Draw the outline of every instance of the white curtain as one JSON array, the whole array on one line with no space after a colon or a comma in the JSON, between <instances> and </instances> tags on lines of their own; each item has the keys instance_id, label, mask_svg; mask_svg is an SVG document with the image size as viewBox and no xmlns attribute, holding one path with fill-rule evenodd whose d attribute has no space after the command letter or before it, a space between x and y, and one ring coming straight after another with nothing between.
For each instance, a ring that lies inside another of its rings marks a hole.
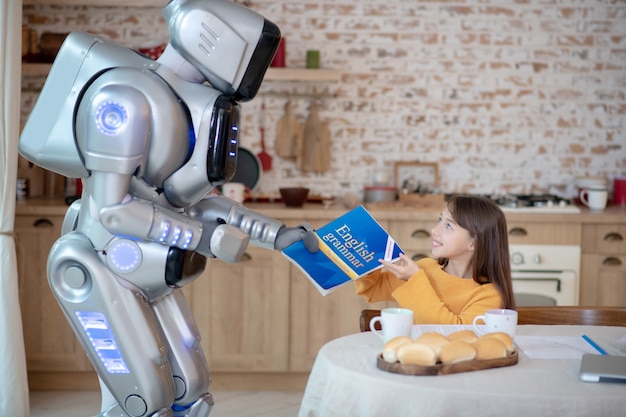
<instances>
[{"instance_id":1,"label":"white curtain","mask_svg":"<svg viewBox=\"0 0 626 417\"><path fill-rule=\"evenodd\" d=\"M0 285L0 416L29 417L29 400L21 314L19 305L17 267L13 230L14 224L18 141L20 120L21 47L22 0L0 0L0 89L3 93L0 105Z\"/></svg>"}]
</instances>

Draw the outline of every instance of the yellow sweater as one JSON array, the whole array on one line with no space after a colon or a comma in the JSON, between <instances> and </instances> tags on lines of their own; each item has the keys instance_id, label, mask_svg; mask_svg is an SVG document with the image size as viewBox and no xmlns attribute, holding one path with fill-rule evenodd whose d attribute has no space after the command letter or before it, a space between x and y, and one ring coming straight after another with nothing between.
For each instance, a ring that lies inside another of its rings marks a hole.
<instances>
[{"instance_id":1,"label":"yellow sweater","mask_svg":"<svg viewBox=\"0 0 626 417\"><path fill-rule=\"evenodd\" d=\"M419 324L471 324L475 316L484 314L489 309L502 308L502 299L495 286L490 283L481 285L470 279L466 279L453 276L445 272L435 259L423 258L416 263L421 269L406 281L398 279L393 273L380 269L355 281L357 294L364 296L368 302L385 301L397 301L399 307L407 308L414 311L414 323Z\"/></svg>"}]
</instances>

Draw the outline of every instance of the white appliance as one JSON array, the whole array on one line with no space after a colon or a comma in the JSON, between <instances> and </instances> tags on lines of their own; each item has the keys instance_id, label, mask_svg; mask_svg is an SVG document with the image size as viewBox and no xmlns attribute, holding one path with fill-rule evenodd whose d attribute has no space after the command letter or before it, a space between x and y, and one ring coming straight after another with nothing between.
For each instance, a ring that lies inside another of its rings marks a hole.
<instances>
[{"instance_id":1,"label":"white appliance","mask_svg":"<svg viewBox=\"0 0 626 417\"><path fill-rule=\"evenodd\" d=\"M510 245L510 250L513 286L517 306L550 305L578 305L579 291L581 248L575 245Z\"/></svg>"}]
</instances>

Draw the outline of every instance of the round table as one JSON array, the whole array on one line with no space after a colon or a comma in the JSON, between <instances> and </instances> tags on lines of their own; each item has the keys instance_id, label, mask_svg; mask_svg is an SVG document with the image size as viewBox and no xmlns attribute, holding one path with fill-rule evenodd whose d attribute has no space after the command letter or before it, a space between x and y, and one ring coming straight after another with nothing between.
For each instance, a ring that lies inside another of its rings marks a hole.
<instances>
[{"instance_id":1,"label":"round table","mask_svg":"<svg viewBox=\"0 0 626 417\"><path fill-rule=\"evenodd\" d=\"M593 417L626 415L626 384L584 382L579 379L580 359L531 359L520 350L518 364L508 367L436 376L417 376L388 373L377 368L376 359L384 343L372 332L364 332L335 339L322 347L311 372L303 398L299 417L336 417L453 416L457 417L496 416L544 416ZM581 326L548 326L518 325L517 336L580 336L587 334L606 349L609 354L624 354L617 342L626 332L625 327Z\"/></svg>"}]
</instances>

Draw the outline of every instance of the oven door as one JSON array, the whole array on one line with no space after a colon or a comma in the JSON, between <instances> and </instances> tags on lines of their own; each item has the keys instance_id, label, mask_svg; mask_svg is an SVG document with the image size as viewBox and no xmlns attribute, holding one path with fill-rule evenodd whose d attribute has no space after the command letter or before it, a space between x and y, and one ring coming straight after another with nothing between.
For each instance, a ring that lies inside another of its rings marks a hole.
<instances>
[{"instance_id":1,"label":"oven door","mask_svg":"<svg viewBox=\"0 0 626 417\"><path fill-rule=\"evenodd\" d=\"M575 271L530 271L528 270L520 271L512 270L513 288L517 306L529 306L578 305L577 286L577 277Z\"/></svg>"}]
</instances>

